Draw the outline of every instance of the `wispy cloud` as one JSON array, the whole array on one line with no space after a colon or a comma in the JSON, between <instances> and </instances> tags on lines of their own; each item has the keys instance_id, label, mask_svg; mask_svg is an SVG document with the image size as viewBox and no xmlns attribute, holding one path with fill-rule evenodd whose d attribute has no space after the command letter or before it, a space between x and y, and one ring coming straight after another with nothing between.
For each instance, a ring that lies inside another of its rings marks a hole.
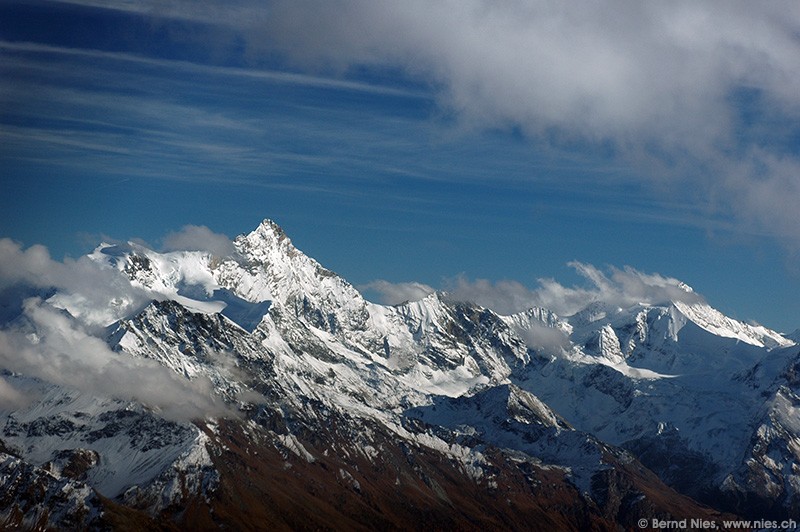
<instances>
[{"instance_id":1,"label":"wispy cloud","mask_svg":"<svg viewBox=\"0 0 800 532\"><path fill-rule=\"evenodd\" d=\"M315 97L297 98L284 86L324 92L326 99L334 91L400 98L418 97L409 91L365 83L291 73L216 66L138 56L133 54L0 41L4 61L0 67L0 106L13 111L0 118L1 153L4 159L44 164L79 172L89 178L108 175L187 181L206 181L343 194L356 190L355 184L378 172L389 172L383 153L414 148L403 139L412 119L401 117L376 122L368 108L353 116L349 109L328 108ZM325 177L333 167L346 178L335 182ZM363 150L369 144L374 150Z\"/></svg>"},{"instance_id":2,"label":"wispy cloud","mask_svg":"<svg viewBox=\"0 0 800 532\"><path fill-rule=\"evenodd\" d=\"M556 327L552 327L537 323L536 321L532 321L525 327L516 327L515 331L523 340L529 348L546 353L561 353L569 351L571 347L571 342L566 332Z\"/></svg>"},{"instance_id":3,"label":"wispy cloud","mask_svg":"<svg viewBox=\"0 0 800 532\"><path fill-rule=\"evenodd\" d=\"M464 276L459 276L453 280L447 281L444 288L451 300L471 302L491 309L503 315L508 315L523 311L536 306L542 306L542 299L537 291L529 289L521 283L511 280L503 280L495 282L484 279L471 280Z\"/></svg>"},{"instance_id":4,"label":"wispy cloud","mask_svg":"<svg viewBox=\"0 0 800 532\"><path fill-rule=\"evenodd\" d=\"M21 53L47 54L89 59L97 59L155 67L170 71L226 78L244 78L272 83L348 91L398 97L421 98L430 98L429 93L409 90L386 85L371 84L332 77L319 76L275 70L210 65L179 60L156 58L124 52L114 52L91 49L55 46L29 42L12 42L0 40L0 50Z\"/></svg>"},{"instance_id":5,"label":"wispy cloud","mask_svg":"<svg viewBox=\"0 0 800 532\"><path fill-rule=\"evenodd\" d=\"M470 279L463 275L445 280L442 289L444 297L452 301L470 302L493 310L502 315L511 315L536 307L545 308L563 316L569 316L585 308L592 303L599 302L611 308L626 308L638 304L664 304L676 301L690 303L703 302L704 298L683 282L657 273L645 273L630 267L619 268L611 266L605 271L590 264L573 261L568 264L587 282L582 286L566 286L553 279L547 278L539 279L537 287L530 288L515 280L490 281L485 279ZM436 290L432 287L418 282L393 283L385 280L377 280L358 286L359 290L378 293L381 303L391 305L420 300ZM560 336L554 333L547 341L549 346L560 344Z\"/></svg>"},{"instance_id":6,"label":"wispy cloud","mask_svg":"<svg viewBox=\"0 0 800 532\"><path fill-rule=\"evenodd\" d=\"M17 389L8 382L8 380L0 376L0 410L15 410L27 406L34 398Z\"/></svg>"},{"instance_id":7,"label":"wispy cloud","mask_svg":"<svg viewBox=\"0 0 800 532\"><path fill-rule=\"evenodd\" d=\"M255 25L261 23L268 14L268 3L258 2L251 0L229 0L223 4L213 1L206 0L190 2L182 1L175 1L165 2L158 0L52 0L59 3L76 6L105 9L150 16L198 22L230 25L240 27L244 24L249 25Z\"/></svg>"}]
</instances>

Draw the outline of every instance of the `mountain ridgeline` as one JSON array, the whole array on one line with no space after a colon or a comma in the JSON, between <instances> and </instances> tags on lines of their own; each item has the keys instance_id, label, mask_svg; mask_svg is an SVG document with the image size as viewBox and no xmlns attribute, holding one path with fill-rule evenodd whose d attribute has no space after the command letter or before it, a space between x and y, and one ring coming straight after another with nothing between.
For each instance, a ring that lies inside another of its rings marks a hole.
<instances>
[{"instance_id":1,"label":"mountain ridgeline","mask_svg":"<svg viewBox=\"0 0 800 532\"><path fill-rule=\"evenodd\" d=\"M267 220L251 233L237 237L228 257L200 251L157 252L137 244L101 244L86 261L119 282L119 291L104 308L86 305L88 295L53 287L19 303L20 311L4 317L0 350L5 352L0 384L26 400L0 402L0 525L7 528L172 529L301 529L634 530L641 519L781 519L800 515L800 348L791 338L723 316L682 284L686 297L622 308L595 300L568 317L540 307L509 316L438 293L393 307L369 302L349 283L298 250L277 224ZM69 381L69 360L80 361L80 379ZM24 287L4 294L33 294ZM23 366L23 359L39 360L38 365Z\"/></svg>"}]
</instances>

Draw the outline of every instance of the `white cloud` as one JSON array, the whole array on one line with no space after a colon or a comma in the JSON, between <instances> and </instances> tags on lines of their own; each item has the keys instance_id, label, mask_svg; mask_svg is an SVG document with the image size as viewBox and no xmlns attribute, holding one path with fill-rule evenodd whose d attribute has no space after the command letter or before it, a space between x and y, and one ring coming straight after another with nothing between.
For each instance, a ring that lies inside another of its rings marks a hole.
<instances>
[{"instance_id":1,"label":"white cloud","mask_svg":"<svg viewBox=\"0 0 800 532\"><path fill-rule=\"evenodd\" d=\"M563 316L572 315L594 302L601 302L611 307L626 308L639 303L650 304L662 304L674 301L691 303L704 301L702 297L681 281L655 273L646 274L629 267L621 269L611 267L608 274L591 265L572 261L569 265L589 282L588 286L566 287L552 279L540 279L538 288L530 289L518 282L508 280L493 282L483 279L470 280L463 276L457 278L447 286L447 297L459 301L469 301L491 309L503 315L509 315L535 307L543 307Z\"/></svg>"},{"instance_id":2,"label":"white cloud","mask_svg":"<svg viewBox=\"0 0 800 532\"><path fill-rule=\"evenodd\" d=\"M462 275L447 283L445 287L448 298L458 301L469 301L493 310L503 315L510 315L538 305L538 297L537 292L529 289L517 281L505 280L493 282L483 279L476 279L472 281Z\"/></svg>"},{"instance_id":3,"label":"white cloud","mask_svg":"<svg viewBox=\"0 0 800 532\"><path fill-rule=\"evenodd\" d=\"M45 303L39 298L30 298L20 302L21 317L0 329L0 368L91 393L137 401L154 408L166 418L187 420L192 418L233 414L214 393L210 380L202 378L190 381L152 360L141 359L114 352L98 336L109 323L135 312L152 299L153 295L131 284L129 279L116 269L86 257L60 262L52 260L46 248L38 245L25 249L9 239L0 239L0 289L5 297L26 297L26 290L14 291L11 287L19 285L45 289L55 288L59 291ZM223 238L230 246L230 241L203 228L189 227L172 239L184 246L200 245L223 251ZM0 407L19 407L29 402L29 398L0 378Z\"/></svg>"},{"instance_id":4,"label":"white cloud","mask_svg":"<svg viewBox=\"0 0 800 532\"><path fill-rule=\"evenodd\" d=\"M439 81L446 104L481 121L520 123L536 131L554 125L573 127L598 138L641 130L708 132L710 128L727 127L725 119L727 89L742 83L768 90L778 101L796 105L800 73L795 59L800 48L796 34L800 13L795 3L780 2L754 7L750 1L703 4L685 1L666 4L619 1L595 2L591 4L470 0L460 2L411 0L402 3L361 0L338 2L284 0L269 2L269 16L259 20L267 26L251 30L261 32L262 44L276 46L298 61L314 64L332 60L343 68L359 64L400 64L412 72Z\"/></svg>"},{"instance_id":5,"label":"white cloud","mask_svg":"<svg viewBox=\"0 0 800 532\"><path fill-rule=\"evenodd\" d=\"M379 295L379 299L382 304L389 305L395 305L410 301L417 301L422 299L435 291L431 286L416 282L394 283L384 280L376 280L369 283L358 286L359 291L374 291Z\"/></svg>"},{"instance_id":6,"label":"white cloud","mask_svg":"<svg viewBox=\"0 0 800 532\"><path fill-rule=\"evenodd\" d=\"M163 247L165 251L204 251L220 257L225 257L235 253L235 249L230 238L223 234L215 233L205 226L185 225L180 231L167 234L164 238Z\"/></svg>"},{"instance_id":7,"label":"white cloud","mask_svg":"<svg viewBox=\"0 0 800 532\"><path fill-rule=\"evenodd\" d=\"M253 25L238 21L254 50L280 50L301 68L344 72L360 66L396 67L436 88L439 103L464 125L481 128L518 127L531 138L569 150L579 146L611 152L643 179L656 182L695 205L707 205L711 197L714 212L737 220L740 226L782 239L788 246L800 248L800 226L796 209L783 206L800 202L800 161L795 140L800 104L800 4L794 2L638 2L615 0L587 3L535 1L446 1L410 0L403 2L356 0L338 2L274 0L261 9L252 4ZM757 133L768 130L770 138Z\"/></svg>"},{"instance_id":8,"label":"white cloud","mask_svg":"<svg viewBox=\"0 0 800 532\"><path fill-rule=\"evenodd\" d=\"M153 408L166 418L176 420L187 420L209 416L231 415L232 413L213 392L213 387L207 379L201 378L190 381L152 360L136 358L113 352L102 340L88 334L77 322L38 298L30 298L24 304L25 317L29 320L30 327L20 325L0 331L0 366L12 371L39 378L48 382L78 389L86 392L128 400L134 400ZM23 398L5 387L0 388L0 400L19 401Z\"/></svg>"},{"instance_id":9,"label":"white cloud","mask_svg":"<svg viewBox=\"0 0 800 532\"><path fill-rule=\"evenodd\" d=\"M680 302L690 303L705 302L704 298L680 280L655 273L644 273L628 266L621 268L609 267L606 272L590 264L573 261L568 264L588 282L581 286L565 286L553 279L539 279L536 287L530 288L515 280L492 281L484 279L470 279L463 275L445 281L442 294L446 300L473 303L492 310L501 315L510 315L536 307L548 309L561 316L570 316L597 301L611 308L628 308L639 303L653 305ZM381 304L395 305L408 301L418 301L436 290L432 287L418 282L393 283L383 280L377 280L357 287L361 291L378 293ZM568 341L561 331L543 326L543 330L533 328L524 339L533 347L551 350L566 349Z\"/></svg>"},{"instance_id":10,"label":"white cloud","mask_svg":"<svg viewBox=\"0 0 800 532\"><path fill-rule=\"evenodd\" d=\"M40 245L34 245L23 251L19 244L7 238L1 238L0 243L0 289L22 282L36 286L47 286L55 284L57 279L63 274L63 266L51 260L47 247Z\"/></svg>"},{"instance_id":11,"label":"white cloud","mask_svg":"<svg viewBox=\"0 0 800 532\"><path fill-rule=\"evenodd\" d=\"M571 347L571 343L567 334L560 329L534 323L531 323L528 328L516 328L516 331L529 348L546 353L552 353L556 354L568 351Z\"/></svg>"},{"instance_id":12,"label":"white cloud","mask_svg":"<svg viewBox=\"0 0 800 532\"><path fill-rule=\"evenodd\" d=\"M85 256L77 260L67 259L63 262L52 260L46 247L37 244L24 250L18 243L4 237L0 242L0 290L19 284L45 289L52 288L59 289L59 298L69 302L69 308L73 315L82 319L86 325L103 327L118 319L127 316L138 309L152 298L150 294L131 284L130 279L120 272L106 265L101 264Z\"/></svg>"},{"instance_id":13,"label":"white cloud","mask_svg":"<svg viewBox=\"0 0 800 532\"><path fill-rule=\"evenodd\" d=\"M0 410L15 410L27 406L32 400L32 398L15 388L4 378L0 376Z\"/></svg>"},{"instance_id":14,"label":"white cloud","mask_svg":"<svg viewBox=\"0 0 800 532\"><path fill-rule=\"evenodd\" d=\"M657 273L647 274L627 266L622 269L609 267L610 277L594 266L575 261L568 264L594 285L589 292L595 300L611 305L623 308L639 303L652 304L660 304L673 301L689 303L703 302L703 297L694 292L692 288L677 279L663 276Z\"/></svg>"},{"instance_id":15,"label":"white cloud","mask_svg":"<svg viewBox=\"0 0 800 532\"><path fill-rule=\"evenodd\" d=\"M800 225L796 208L784 208L800 202L797 184L800 167L796 138L800 103L800 4L792 1L760 2L737 0L725 2L607 0L587 3L534 0L407 0L399 3L386 0L238 0L224 5L206 0L159 2L61 0L67 3L121 10L168 21L180 18L226 29L208 36L230 40L232 31L246 44L246 59L260 65L277 52L287 57L294 70L325 74L321 77L289 74L286 81L332 83L331 74L347 79L347 72L373 66L384 72L398 69L432 89L442 108L464 126L482 128L519 128L538 143L569 150L579 146L611 153L642 179L655 182L699 208L714 210L708 216L734 219L749 233L761 233L780 238L790 247L800 249ZM114 53L113 58L165 64L164 60ZM110 52L62 50L58 53L104 55ZM227 69L237 75L262 75L251 69ZM87 145L107 146L107 142L85 138ZM243 165L251 155L228 156ZM15 49L42 45L5 44ZM184 62L180 68L200 68ZM200 146L191 153L205 155ZM161 118L165 107L154 109Z\"/></svg>"},{"instance_id":16,"label":"white cloud","mask_svg":"<svg viewBox=\"0 0 800 532\"><path fill-rule=\"evenodd\" d=\"M0 290L5 298L18 298L20 315L0 329L0 368L90 393L140 402L153 408L166 418L186 420L208 416L235 415L215 394L211 382L205 378L189 380L154 361L113 352L100 337L108 324L136 312L155 296L141 288L133 286L126 275L107 264L85 257L75 260L53 261L44 246L37 245L24 249L19 244L8 239L0 239ZM210 232L206 227L186 226L182 232L173 234L168 240L181 248L225 251L233 246L226 237ZM18 408L31 400L0 377L0 408ZM38 297L21 300L29 294L28 290L14 290L19 286L46 289L55 288L58 292L45 302Z\"/></svg>"}]
</instances>

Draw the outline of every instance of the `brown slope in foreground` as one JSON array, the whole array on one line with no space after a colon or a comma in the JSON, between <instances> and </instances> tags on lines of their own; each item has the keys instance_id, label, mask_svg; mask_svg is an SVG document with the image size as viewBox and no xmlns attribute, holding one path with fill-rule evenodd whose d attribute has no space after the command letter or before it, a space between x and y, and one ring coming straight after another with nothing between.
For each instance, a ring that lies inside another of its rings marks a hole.
<instances>
[{"instance_id":1,"label":"brown slope in foreground","mask_svg":"<svg viewBox=\"0 0 800 532\"><path fill-rule=\"evenodd\" d=\"M258 434L236 422L223 422L215 434L208 432L214 441L211 455L221 479L215 492L190 498L186 506L167 508L160 517L186 529L299 530L638 530L638 520L697 518L717 521L733 518L703 506L665 486L654 474L635 461L628 463L614 461L614 467L600 472L592 479L592 496L582 496L562 469L547 466L525 456L490 447L484 450L483 478L468 475L463 464L436 451L412 443L401 442L378 426L368 427L384 451L373 461L343 439L330 439L331 433L308 432L297 439L314 458L312 462L273 445L273 435L259 429Z\"/></svg>"}]
</instances>

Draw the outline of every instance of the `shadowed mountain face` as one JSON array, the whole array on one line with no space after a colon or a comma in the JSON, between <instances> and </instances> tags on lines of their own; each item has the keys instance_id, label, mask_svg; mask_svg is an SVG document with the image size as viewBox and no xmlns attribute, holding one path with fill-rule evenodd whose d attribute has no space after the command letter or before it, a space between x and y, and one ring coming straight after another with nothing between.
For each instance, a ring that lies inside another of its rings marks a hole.
<instances>
[{"instance_id":1,"label":"shadowed mountain face","mask_svg":"<svg viewBox=\"0 0 800 532\"><path fill-rule=\"evenodd\" d=\"M728 319L685 289L675 300L620 308L592 302L571 317L536 308L509 317L438 293L396 307L368 303L350 284L299 251L275 223L267 221L234 241L235 253L225 258L202 252L159 253L135 244L99 247L86 261L119 289L108 304L87 308L88 294L60 291L7 290L9 312L0 331L3 391L10 399L0 404L0 521L4 526L70 528L466 529L613 530L635 527L640 519L700 518L718 521L734 512L758 518L796 515L800 505L800 418L796 344L774 332Z\"/></svg>"}]
</instances>

